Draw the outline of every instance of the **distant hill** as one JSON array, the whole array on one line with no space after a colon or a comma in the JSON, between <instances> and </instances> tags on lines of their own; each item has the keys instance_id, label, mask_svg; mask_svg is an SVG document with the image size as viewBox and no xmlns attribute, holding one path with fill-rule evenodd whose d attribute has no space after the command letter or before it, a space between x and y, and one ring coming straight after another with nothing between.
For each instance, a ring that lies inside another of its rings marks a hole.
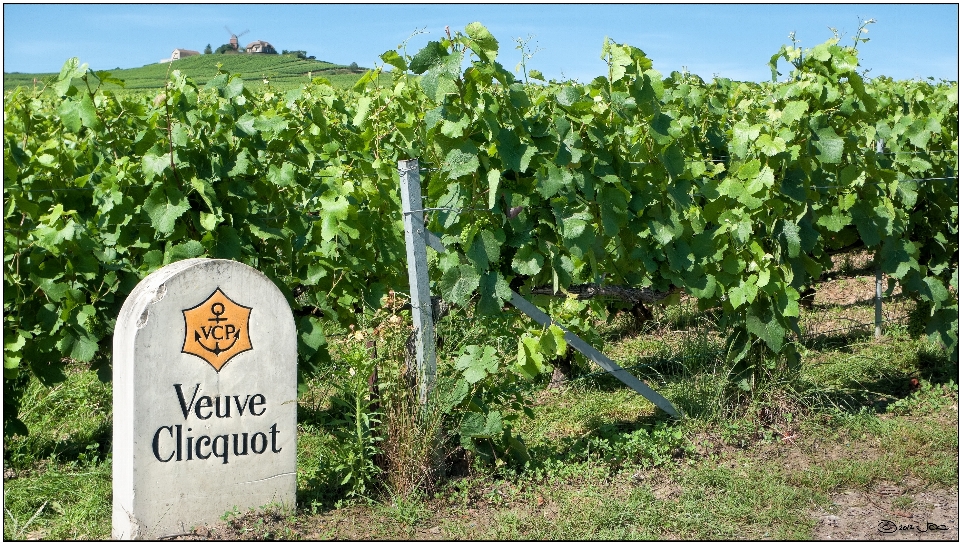
<instances>
[{"instance_id":1,"label":"distant hill","mask_svg":"<svg viewBox=\"0 0 960 543\"><path fill-rule=\"evenodd\" d=\"M352 86L367 69L315 60L305 60L293 55L210 54L193 56L166 63L151 64L139 68L110 70L111 75L124 81L126 90L141 91L155 90L163 87L170 71L177 69L201 86L217 74L219 63L223 72L240 75L245 80L260 86L265 78L272 85L284 88L298 86L308 82L310 78L325 77L338 87ZM35 79L38 85L57 77L56 73L27 74L23 73L4 73L3 88L5 93L19 86L33 87Z\"/></svg>"}]
</instances>

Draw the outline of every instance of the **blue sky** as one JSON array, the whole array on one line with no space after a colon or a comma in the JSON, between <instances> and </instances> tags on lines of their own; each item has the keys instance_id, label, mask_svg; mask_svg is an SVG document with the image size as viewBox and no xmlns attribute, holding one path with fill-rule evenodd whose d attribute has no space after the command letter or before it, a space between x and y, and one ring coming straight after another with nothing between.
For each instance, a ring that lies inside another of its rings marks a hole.
<instances>
[{"instance_id":1,"label":"blue sky","mask_svg":"<svg viewBox=\"0 0 960 543\"><path fill-rule=\"evenodd\" d=\"M500 61L512 71L520 59L515 38L531 38L531 47L538 50L527 67L541 70L548 78L588 80L607 72L599 54L605 37L640 48L653 60L655 68L665 73L684 68L709 80L715 75L741 80L769 80L768 61L793 31L803 47L811 47L832 37L831 26L843 33L842 43L849 44L860 19L876 18L867 35L872 41L861 46L861 67L871 69L869 75L884 75L899 79L926 77L958 80L958 6L954 4L917 5L901 4L790 4L782 5L558 4L498 5L482 4L348 5L276 5L234 4L107 4L79 5L5 4L3 10L3 71L8 72L58 72L64 61L75 55L95 69L131 68L157 62L176 48L201 50L209 43L214 48L230 40L224 25L238 33L250 29L240 40L242 44L258 39L269 41L278 49L304 50L322 60L373 67L381 53L407 40L407 52L412 55L429 40L442 37L446 24L455 31L474 21L482 21L500 42ZM426 33L409 37L420 29Z\"/></svg>"}]
</instances>

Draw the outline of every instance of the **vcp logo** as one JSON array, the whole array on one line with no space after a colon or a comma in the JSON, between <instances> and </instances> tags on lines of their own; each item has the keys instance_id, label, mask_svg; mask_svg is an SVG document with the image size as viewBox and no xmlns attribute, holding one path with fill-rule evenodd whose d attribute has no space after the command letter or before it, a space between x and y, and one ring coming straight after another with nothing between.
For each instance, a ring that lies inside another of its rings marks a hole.
<instances>
[{"instance_id":1,"label":"vcp logo","mask_svg":"<svg viewBox=\"0 0 960 543\"><path fill-rule=\"evenodd\" d=\"M185 322L185 334L182 352L194 355L206 361L218 372L231 359L240 353L253 349L249 334L249 319L252 308L240 305L230 299L221 289L217 288L207 299L193 308L182 310Z\"/></svg>"}]
</instances>

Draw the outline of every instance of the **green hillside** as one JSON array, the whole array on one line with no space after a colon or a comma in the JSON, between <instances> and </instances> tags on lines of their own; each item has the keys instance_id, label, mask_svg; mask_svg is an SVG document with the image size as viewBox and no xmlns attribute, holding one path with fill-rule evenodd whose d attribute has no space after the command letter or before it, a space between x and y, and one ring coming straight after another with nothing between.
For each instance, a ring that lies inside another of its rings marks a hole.
<instances>
[{"instance_id":1,"label":"green hillside","mask_svg":"<svg viewBox=\"0 0 960 543\"><path fill-rule=\"evenodd\" d=\"M193 56L167 63L158 63L130 69L109 70L113 76L124 81L126 90L139 91L157 89L163 86L170 71L179 70L198 84L204 84L220 70L233 74L240 74L243 79L255 84L262 84L265 79L272 85L282 87L293 87L308 82L310 78L325 77L336 86L344 87L353 85L366 69L345 66L323 61L301 59L293 55L210 54ZM28 74L24 73L4 73L3 87L5 93L19 86L32 87L35 81L38 86L57 77L55 73Z\"/></svg>"}]
</instances>

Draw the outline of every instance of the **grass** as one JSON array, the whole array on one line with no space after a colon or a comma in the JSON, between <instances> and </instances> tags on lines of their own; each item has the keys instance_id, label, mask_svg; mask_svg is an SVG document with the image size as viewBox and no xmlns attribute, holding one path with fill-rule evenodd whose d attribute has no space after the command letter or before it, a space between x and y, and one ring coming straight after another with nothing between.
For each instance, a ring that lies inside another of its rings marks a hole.
<instances>
[{"instance_id":1,"label":"grass","mask_svg":"<svg viewBox=\"0 0 960 543\"><path fill-rule=\"evenodd\" d=\"M637 330L627 317L617 317L601 329L605 352L647 381L688 415L680 421L670 420L617 381L584 365L563 388L547 389L548 375L526 386L535 416L516 423L533 457L525 469L503 464L486 466L461 460L429 493L375 490L350 498L335 473L342 445L331 431L330 422L344 415L330 399L350 372L341 353L376 336L382 365L402 359L402 334L389 341L385 317L366 320L363 340L333 326L329 331L336 363L309 383L298 413L298 509L294 512L262 511L231 516L215 533L228 538L451 539L811 539L817 528L816 511L837 511L836 496L869 491L878 485L911 481L909 488L956 490L958 485L957 368L939 347L910 335L906 328L891 324L879 342L870 335L838 333L830 340L800 343L805 362L798 372L778 374L750 395L729 385L723 355L724 330L717 329L714 318L688 302L654 311L654 319ZM49 389L32 382L24 398L24 417L33 434L4 440L4 538L104 538L110 535L110 387L80 367L72 367L66 382ZM506 352L516 345L516 331L499 323L456 314L441 321L441 375L463 344L484 342ZM905 490L888 507L909 508L920 503L919 495ZM807 318L836 318L837 307L818 304ZM841 318L859 311L855 301L848 310Z\"/></svg>"}]
</instances>

